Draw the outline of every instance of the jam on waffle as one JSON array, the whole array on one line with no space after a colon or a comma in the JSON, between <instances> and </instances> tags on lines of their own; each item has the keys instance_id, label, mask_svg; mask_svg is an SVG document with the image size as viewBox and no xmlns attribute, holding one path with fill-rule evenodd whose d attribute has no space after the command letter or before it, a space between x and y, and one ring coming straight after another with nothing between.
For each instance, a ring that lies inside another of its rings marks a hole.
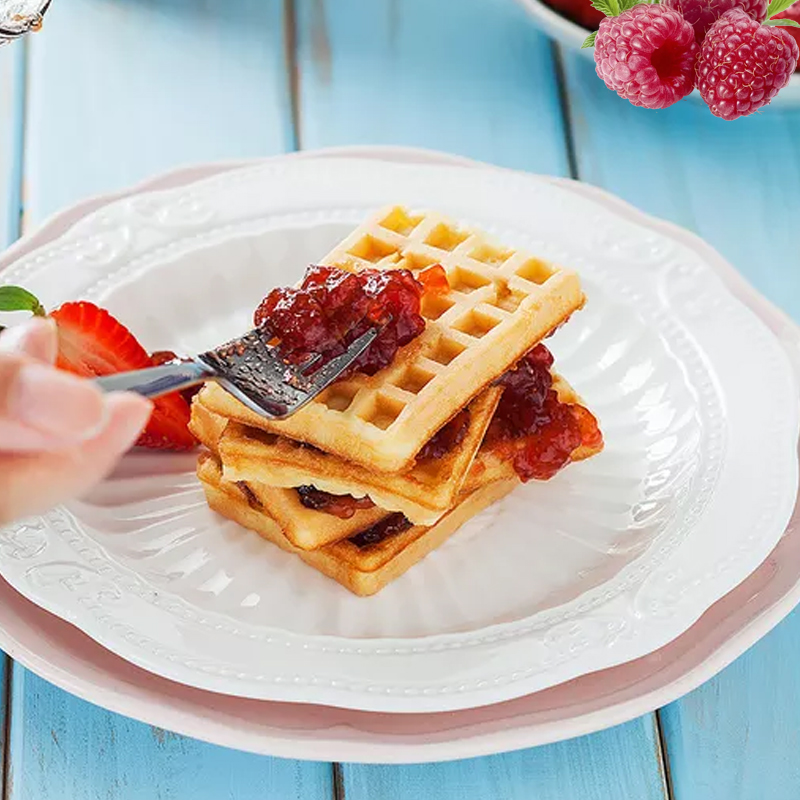
<instances>
[{"instance_id":1,"label":"jam on waffle","mask_svg":"<svg viewBox=\"0 0 800 800\"><path fill-rule=\"evenodd\" d=\"M377 212L317 263L319 267L332 267L373 280L376 273L409 273L414 279L403 277L396 293L414 309L414 298L419 290L419 314L425 326L398 348L394 346L420 327L413 312L397 334L391 326L387 339L392 359L372 375L360 370L337 382L294 415L282 420L267 420L249 411L221 388L211 385L206 389L205 402L212 411L228 419L315 446L346 461L391 474L410 470L417 454L433 435L540 341L582 306L584 297L577 274L520 250L497 244L477 230L461 227L441 215L390 208ZM335 346L340 346L338 316L313 308L308 317L321 325L315 339L324 339L332 329ZM295 290L311 296L319 287L330 296L345 284L337 271L333 289L313 270L309 287ZM376 320L388 313L378 289L374 298L356 302L357 316L366 308ZM299 358L309 351L303 340L297 343ZM268 306L277 314L282 303L274 299ZM293 344L293 329L289 323L286 334Z\"/></svg>"},{"instance_id":2,"label":"jam on waffle","mask_svg":"<svg viewBox=\"0 0 800 800\"><path fill-rule=\"evenodd\" d=\"M358 595L374 594L437 548L467 520L527 480L548 480L569 464L596 455L604 446L597 420L566 381L553 371L554 357L541 341L566 322L585 301L576 275L522 252L494 243L478 231L463 228L441 216L393 207L375 214L307 272L296 288L272 290L255 311L255 321L292 361L314 365L339 354L370 326L381 325L381 333L349 371L313 402L285 421L268 421L251 414L216 385L206 385L193 401L191 429L207 449L198 462L198 474L211 508L253 530Z\"/></svg>"}]
</instances>

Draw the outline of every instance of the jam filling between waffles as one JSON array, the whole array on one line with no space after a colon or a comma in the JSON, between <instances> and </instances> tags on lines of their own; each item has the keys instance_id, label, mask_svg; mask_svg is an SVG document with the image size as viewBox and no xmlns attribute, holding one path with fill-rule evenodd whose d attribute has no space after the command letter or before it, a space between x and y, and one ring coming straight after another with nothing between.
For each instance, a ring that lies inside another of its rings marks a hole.
<instances>
[{"instance_id":1,"label":"jam filling between waffles","mask_svg":"<svg viewBox=\"0 0 800 800\"><path fill-rule=\"evenodd\" d=\"M350 495L337 495L320 490L313 486L307 485L296 488L301 503L304 507L328 513L343 519L350 519L358 509L373 508L374 504L368 497L356 498ZM468 409L464 409L434 435L418 454L417 461L441 458L462 442L468 430L470 421L470 413Z\"/></svg>"},{"instance_id":2,"label":"jam filling between waffles","mask_svg":"<svg viewBox=\"0 0 800 800\"><path fill-rule=\"evenodd\" d=\"M254 323L281 344L285 358L296 363L320 356L320 364L344 352L349 344L373 326L383 326L379 335L343 377L359 371L371 376L392 362L399 348L416 338L426 326L420 312L422 296L448 293L450 287L444 270L439 264L420 271L415 277L409 270L364 270L356 274L328 266L310 266L299 288L278 288L271 291L255 311ZM496 382L505 388L482 445L511 461L521 481L549 479L570 462L572 453L582 445L597 446L603 440L594 416L580 405L561 403L553 386L553 355L540 343ZM327 493L309 485L296 488L302 506L349 520L358 510L375 506L371 499ZM418 460L442 458L464 439L470 423L469 411L465 408L427 442L418 455ZM349 540L360 547L370 546L411 527L412 523L399 513L390 516Z\"/></svg>"},{"instance_id":3,"label":"jam filling between waffles","mask_svg":"<svg viewBox=\"0 0 800 800\"><path fill-rule=\"evenodd\" d=\"M552 368L553 356L544 345L539 344L497 381L504 391L482 445L504 457L513 459L515 471L523 482L533 479L547 480L568 464L574 451L582 446L597 447L603 440L596 419L587 409L577 404L561 403L553 386ZM373 546L410 528L413 524L401 513L395 513L348 540L360 548ZM439 431L426 446L427 457L440 457L464 438L469 421L468 412L464 411ZM335 506L336 502L364 502L348 496L342 497L315 490L311 487L300 487L312 490ZM322 503L315 508L333 513Z\"/></svg>"}]
</instances>

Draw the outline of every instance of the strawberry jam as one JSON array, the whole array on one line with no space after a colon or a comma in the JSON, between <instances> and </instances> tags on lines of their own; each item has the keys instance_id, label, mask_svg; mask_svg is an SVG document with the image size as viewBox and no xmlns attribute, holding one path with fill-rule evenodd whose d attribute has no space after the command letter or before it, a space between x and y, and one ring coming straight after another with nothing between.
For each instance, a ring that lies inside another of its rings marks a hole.
<instances>
[{"instance_id":1,"label":"strawberry jam","mask_svg":"<svg viewBox=\"0 0 800 800\"><path fill-rule=\"evenodd\" d=\"M393 514L377 523L348 540L360 548L365 548L369 546L376 545L392 536L396 535L410 529L413 525L403 514L398 512Z\"/></svg>"},{"instance_id":2,"label":"strawberry jam","mask_svg":"<svg viewBox=\"0 0 800 800\"><path fill-rule=\"evenodd\" d=\"M470 419L470 413L467 408L460 412L449 422L438 431L423 447L417 455L417 460L434 459L441 458L462 442L468 430Z\"/></svg>"},{"instance_id":3,"label":"strawberry jam","mask_svg":"<svg viewBox=\"0 0 800 800\"><path fill-rule=\"evenodd\" d=\"M552 385L553 381L550 369L553 363L553 357L547 348L540 344L523 357L514 368L503 375L497 382L505 388L486 436L486 443L498 453L513 460L515 470L522 481L549 479L569 462L574 451L582 445L594 447L602 444L602 437L593 414L581 406L561 403Z\"/></svg>"},{"instance_id":4,"label":"strawberry jam","mask_svg":"<svg viewBox=\"0 0 800 800\"><path fill-rule=\"evenodd\" d=\"M236 484L242 494L250 507L258 511L263 510L263 505L248 484L243 481L237 481Z\"/></svg>"},{"instance_id":5,"label":"strawberry jam","mask_svg":"<svg viewBox=\"0 0 800 800\"><path fill-rule=\"evenodd\" d=\"M356 498L349 495L337 495L319 490L309 485L304 485L296 488L302 505L307 508L327 513L342 519L348 519L354 516L357 510L370 508L375 505L368 497Z\"/></svg>"},{"instance_id":6,"label":"strawberry jam","mask_svg":"<svg viewBox=\"0 0 800 800\"><path fill-rule=\"evenodd\" d=\"M383 326L378 336L349 370L372 375L392 361L398 349L418 336L425 329L425 321L420 312L423 285L407 270L368 270L352 273L334 267L310 266L299 288L274 289L264 300L255 312L254 321L269 336L280 341L282 351L288 360L299 363L315 355L322 356L321 363L344 352L349 344L373 326Z\"/></svg>"},{"instance_id":7,"label":"strawberry jam","mask_svg":"<svg viewBox=\"0 0 800 800\"><path fill-rule=\"evenodd\" d=\"M450 287L446 272L441 265L436 264L418 273L416 277L423 287L423 291L424 295L439 296L449 293Z\"/></svg>"}]
</instances>

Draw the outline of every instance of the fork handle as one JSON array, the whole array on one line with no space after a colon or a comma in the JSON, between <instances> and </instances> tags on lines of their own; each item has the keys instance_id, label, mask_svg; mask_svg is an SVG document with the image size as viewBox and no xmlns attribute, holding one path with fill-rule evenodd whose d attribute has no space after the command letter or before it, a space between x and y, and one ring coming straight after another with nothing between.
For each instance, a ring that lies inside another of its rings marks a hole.
<instances>
[{"instance_id":1,"label":"fork handle","mask_svg":"<svg viewBox=\"0 0 800 800\"><path fill-rule=\"evenodd\" d=\"M213 370L202 362L193 360L168 363L160 366L106 376L95 379L95 383L105 392L130 391L152 399L174 391L184 389L215 377Z\"/></svg>"}]
</instances>

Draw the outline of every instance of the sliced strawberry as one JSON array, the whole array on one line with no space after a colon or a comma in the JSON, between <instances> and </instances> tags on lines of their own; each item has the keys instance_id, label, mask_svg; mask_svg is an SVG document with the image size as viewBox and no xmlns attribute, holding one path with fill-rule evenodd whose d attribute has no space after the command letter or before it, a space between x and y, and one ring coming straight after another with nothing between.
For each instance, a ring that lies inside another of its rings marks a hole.
<instances>
[{"instance_id":1,"label":"sliced strawberry","mask_svg":"<svg viewBox=\"0 0 800 800\"><path fill-rule=\"evenodd\" d=\"M147 352L134 337L130 331L105 310L89 302L68 302L53 311L50 316L56 320L59 338L58 367L82 376L101 376L148 367L151 362Z\"/></svg>"},{"instance_id":2,"label":"sliced strawberry","mask_svg":"<svg viewBox=\"0 0 800 800\"><path fill-rule=\"evenodd\" d=\"M149 423L137 442L137 446L160 449L177 450L191 449L196 445L196 441L188 429L190 414L190 405L180 393L173 393L159 398L154 401L155 407Z\"/></svg>"},{"instance_id":3,"label":"sliced strawberry","mask_svg":"<svg viewBox=\"0 0 800 800\"><path fill-rule=\"evenodd\" d=\"M90 302L67 302L50 314L57 324L59 337L57 367L89 378L152 366L151 358L127 328L106 311ZM137 444L146 447L166 449L188 449L197 444L188 430L190 411L187 400L178 393L156 399L150 421Z\"/></svg>"}]
</instances>

